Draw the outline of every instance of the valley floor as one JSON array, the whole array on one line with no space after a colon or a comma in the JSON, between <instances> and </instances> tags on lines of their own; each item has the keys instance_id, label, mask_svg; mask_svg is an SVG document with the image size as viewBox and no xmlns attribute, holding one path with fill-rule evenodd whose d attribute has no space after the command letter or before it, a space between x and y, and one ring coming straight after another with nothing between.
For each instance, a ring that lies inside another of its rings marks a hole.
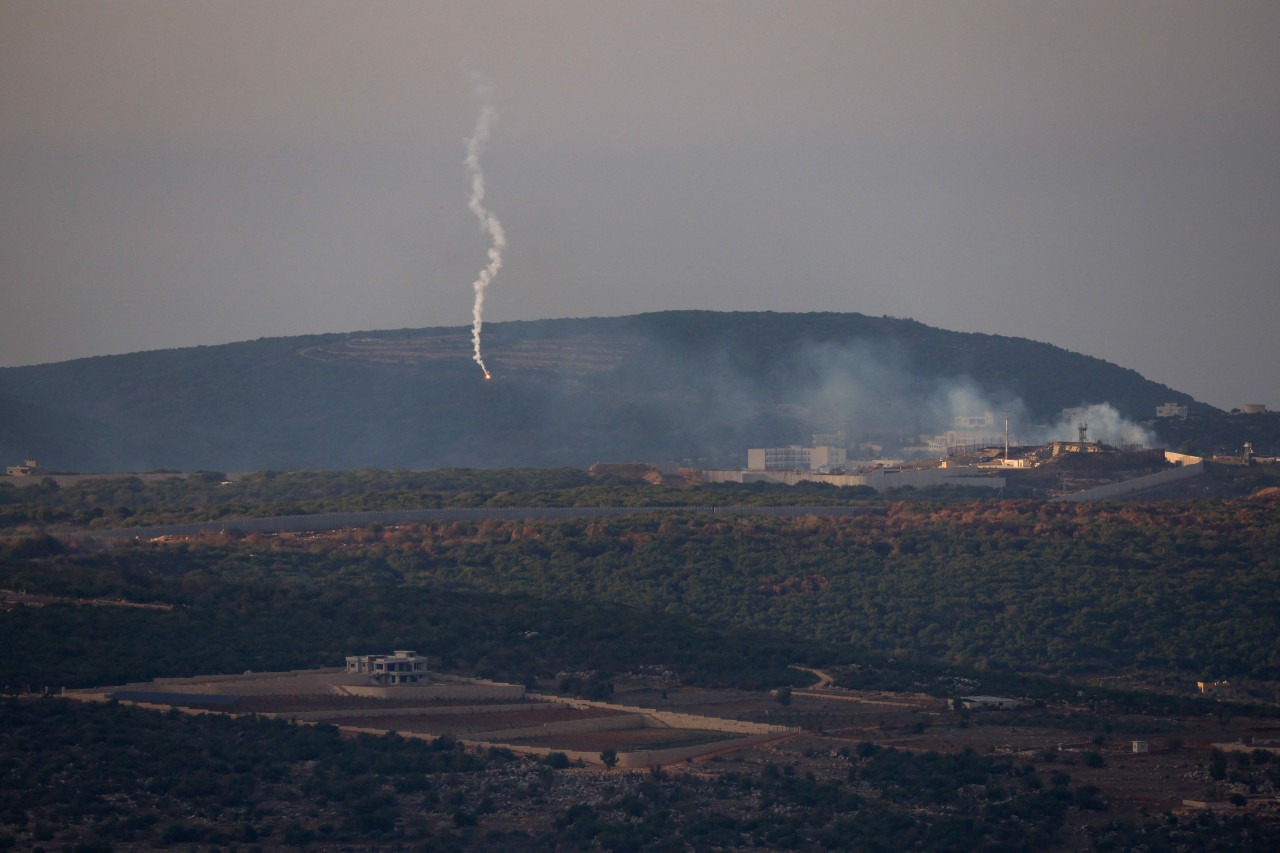
<instances>
[{"instance_id":1,"label":"valley floor","mask_svg":"<svg viewBox=\"0 0 1280 853\"><path fill-rule=\"evenodd\" d=\"M116 696L126 703L200 714L264 715L332 724L344 735L402 733L408 736L456 738L478 754L511 749L526 758L490 766L460 784L488 802L478 825L534 834L552 829L557 815L576 802L601 800L664 772L655 764L645 775L632 766L606 767L584 750L642 750L691 743L705 744L701 752L667 763L666 772L703 784L726 772L753 775L778 773L843 786L854 780L851 761L887 750L924 756L990 756L1015 767L1016 783L1030 789L1057 786L1075 791L1081 806L1068 811L1059 838L1065 850L1087 842L1090 831L1117 821L1140 821L1153 814L1226 813L1280 821L1280 726L1227 714L1197 717L1126 714L1079 705L1020 702L1017 709L989 711L956 710L953 702L921 694L849 690L832 686L828 674L814 670L818 684L781 696L742 690L677 687L639 681L621 684L609 703L588 703L543 696L478 704L446 699L376 699L310 692L335 671L288 673L271 683L269 674L254 675L254 695L203 696L237 690L235 680L177 679L68 693L84 700ZM562 780L533 797L522 794L536 774L533 769L552 752L563 753ZM594 725L648 714L708 721L708 729ZM424 825L448 822L448 802L435 809L417 807L412 820ZM710 729L718 720L722 729L752 725L775 730L771 737L751 738ZM744 815L760 805L711 799L703 806ZM567 723L561 734L533 735L529 728ZM853 785L859 797L882 797L875 784ZM505 730L514 736L499 744L495 732ZM466 685L467 679L449 678L446 683Z\"/></svg>"}]
</instances>

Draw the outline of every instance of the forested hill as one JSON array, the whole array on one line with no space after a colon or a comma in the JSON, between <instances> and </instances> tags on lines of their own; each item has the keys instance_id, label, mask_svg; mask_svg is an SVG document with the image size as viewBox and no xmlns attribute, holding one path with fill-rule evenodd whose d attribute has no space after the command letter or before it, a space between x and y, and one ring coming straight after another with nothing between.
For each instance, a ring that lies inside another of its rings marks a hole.
<instances>
[{"instance_id":1,"label":"forested hill","mask_svg":"<svg viewBox=\"0 0 1280 853\"><path fill-rule=\"evenodd\" d=\"M1149 419L1158 403L1179 402L1207 412L1210 408L1118 365L1027 339L946 331L909 320L849 314L732 313L689 311L618 317L486 324L484 344L491 382L470 359L469 329L451 327L263 339L219 346L154 351L0 370L0 452L8 465L32 457L49 470L217 469L587 465L600 460L702 459L719 464L742 463L746 447L809 442L812 433L844 429L854 441L949 429L955 415L1010 408L1027 420L1048 421L1063 407L1106 402L1131 419Z\"/></svg>"}]
</instances>

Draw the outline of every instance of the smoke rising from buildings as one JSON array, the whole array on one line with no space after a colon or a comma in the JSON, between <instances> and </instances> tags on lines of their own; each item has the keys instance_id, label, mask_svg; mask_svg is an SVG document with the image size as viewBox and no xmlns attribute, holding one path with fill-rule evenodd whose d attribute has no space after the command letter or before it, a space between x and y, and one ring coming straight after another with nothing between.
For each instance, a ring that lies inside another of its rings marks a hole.
<instances>
[{"instance_id":1,"label":"smoke rising from buildings","mask_svg":"<svg viewBox=\"0 0 1280 853\"><path fill-rule=\"evenodd\" d=\"M472 336L474 350L473 359L482 369L486 379L492 378L482 357L481 342L482 317L487 288L503 264L503 251L506 246L505 231L497 218L485 205L485 179L479 161L491 132L491 126L498 116L491 103L492 87L483 77L476 76L473 80L473 90L481 102L481 110L473 133L467 141L466 171L470 180L471 192L468 206L493 241L488 251L488 263L480 272L473 285L474 293Z\"/></svg>"},{"instance_id":2,"label":"smoke rising from buildings","mask_svg":"<svg viewBox=\"0 0 1280 853\"><path fill-rule=\"evenodd\" d=\"M1044 441L1056 440L1073 441L1078 439L1078 427L1081 422L1088 426L1087 437L1089 441L1098 441L1116 446L1131 445L1155 446L1159 443L1155 436L1147 429L1126 419L1109 403L1085 405L1065 414L1041 436Z\"/></svg>"},{"instance_id":3,"label":"smoke rising from buildings","mask_svg":"<svg viewBox=\"0 0 1280 853\"><path fill-rule=\"evenodd\" d=\"M956 364L951 347L925 347L901 334L902 329L933 338L915 326L890 325L892 334L881 334L877 318L697 313L614 318L504 323L487 327L486 354L514 378L500 394L482 393L457 349L465 333L451 327L327 337L318 347L315 340L234 345L236 349L171 351L12 371L3 378L31 415L14 423L5 438L15 460L34 456L46 464L90 470L316 468L549 467L621 460L678 462L696 467L741 468L748 448L812 444L814 434L843 433L850 463L945 456L951 447L1002 443L1004 409L1009 411L1011 446L1041 444L1053 438L1075 441L1080 420L1089 423L1088 441L1155 446L1134 422L1151 410L1144 399L1162 390L1120 390L1107 406L1104 388L1123 370L1044 347L1030 349L1049 361L1027 370L1002 372L982 364ZM194 370L221 377L247 357L262 358L263 382L231 384L229 403L193 422L186 419L204 385L176 379ZM1103 372L1069 389L1041 381L1059 359ZM149 407L124 406L119 396L145 364L157 402ZM311 406L312 393L296 396L277 390L298 387L302 375L328 404ZM863 335L842 332L853 325L871 329ZM159 429L145 418L161 418L171 426ZM942 334L941 342L976 343ZM94 435L87 444L67 436Z\"/></svg>"},{"instance_id":4,"label":"smoke rising from buildings","mask_svg":"<svg viewBox=\"0 0 1280 853\"><path fill-rule=\"evenodd\" d=\"M915 366L906 350L885 341L808 345L796 353L795 368L779 392L776 377L759 377L737 372L727 384L723 373L716 378L759 407L780 406L793 418L792 434L753 435L753 447L806 442L810 433L845 431L852 445L866 439L903 447L934 436L940 443L995 445L1003 443L1005 412L1009 418L1009 440L1012 445L1036 445L1055 440L1077 441L1079 422L1088 423L1088 440L1119 446L1132 445L1157 446L1160 440L1147 429L1125 417L1111 403L1086 400L1062 400L1071 408L1034 412L1016 391L963 374L939 376ZM707 424L716 423L714 415L707 415Z\"/></svg>"}]
</instances>

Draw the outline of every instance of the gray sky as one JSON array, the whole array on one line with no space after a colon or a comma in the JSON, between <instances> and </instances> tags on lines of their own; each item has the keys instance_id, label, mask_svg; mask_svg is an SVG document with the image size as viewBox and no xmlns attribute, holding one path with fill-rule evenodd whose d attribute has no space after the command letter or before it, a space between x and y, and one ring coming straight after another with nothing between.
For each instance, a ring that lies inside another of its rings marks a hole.
<instances>
[{"instance_id":1,"label":"gray sky","mask_svg":"<svg viewBox=\"0 0 1280 853\"><path fill-rule=\"evenodd\" d=\"M508 232L506 263L489 292L486 320L623 314L668 309L847 311L908 317L945 328L1031 337L1117 362L1218 406L1280 405L1280 4L1272 2L903 2L368 2L0 0L0 365L28 364L90 355L307 333L470 323L471 283L486 260L487 238L466 207L465 142L479 113L469 74L489 76L499 117L483 160L490 206Z\"/></svg>"}]
</instances>

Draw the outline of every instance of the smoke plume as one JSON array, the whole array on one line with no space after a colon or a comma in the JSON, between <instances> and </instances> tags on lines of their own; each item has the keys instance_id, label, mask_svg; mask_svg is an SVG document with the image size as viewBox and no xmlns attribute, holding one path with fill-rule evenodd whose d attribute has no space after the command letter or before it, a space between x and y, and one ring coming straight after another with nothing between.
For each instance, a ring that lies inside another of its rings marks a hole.
<instances>
[{"instance_id":1,"label":"smoke plume","mask_svg":"<svg viewBox=\"0 0 1280 853\"><path fill-rule=\"evenodd\" d=\"M487 288L503 264L503 251L506 245L505 233L497 217L484 206L485 192L484 174L480 165L480 157L489 138L491 125L496 119L496 112L490 103L492 88L485 80L477 79L473 88L483 104L472 136L467 140L466 171L471 183L471 193L468 206L492 240L492 245L488 251L488 263L480 272L473 285L474 293L472 337L474 349L473 359L482 369L486 379L492 378L482 358L481 343L482 316Z\"/></svg>"}]
</instances>

